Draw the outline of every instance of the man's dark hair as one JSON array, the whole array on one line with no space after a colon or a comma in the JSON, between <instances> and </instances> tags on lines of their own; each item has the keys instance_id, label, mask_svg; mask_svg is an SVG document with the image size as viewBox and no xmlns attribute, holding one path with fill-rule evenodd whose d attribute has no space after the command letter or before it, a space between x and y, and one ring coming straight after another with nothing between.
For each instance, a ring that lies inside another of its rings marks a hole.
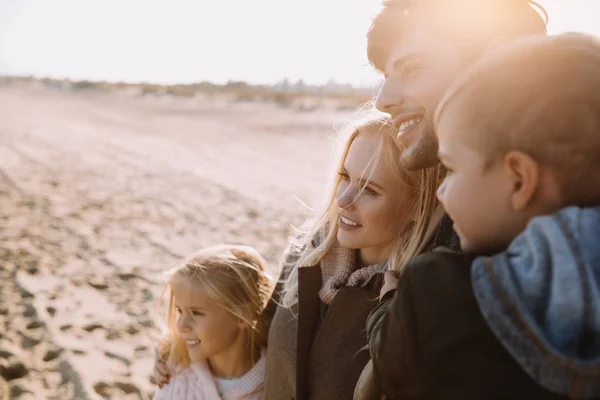
<instances>
[{"instance_id":1,"label":"man's dark hair","mask_svg":"<svg viewBox=\"0 0 600 400\"><path fill-rule=\"evenodd\" d=\"M392 47L402 40L404 31L412 25L428 22L430 26L441 31L444 35L452 38L460 48L465 58L477 58L493 37L502 37L513 38L535 34L546 34L547 14L542 6L531 0L384 0L381 9L374 18L367 34L368 42L367 52L369 61L381 73Z\"/></svg>"}]
</instances>

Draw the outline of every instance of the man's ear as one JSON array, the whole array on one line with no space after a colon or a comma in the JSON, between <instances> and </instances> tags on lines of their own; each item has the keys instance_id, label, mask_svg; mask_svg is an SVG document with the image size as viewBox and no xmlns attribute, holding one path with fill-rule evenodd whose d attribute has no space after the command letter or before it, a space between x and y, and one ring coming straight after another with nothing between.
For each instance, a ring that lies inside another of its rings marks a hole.
<instances>
[{"instance_id":1,"label":"man's ear","mask_svg":"<svg viewBox=\"0 0 600 400\"><path fill-rule=\"evenodd\" d=\"M509 151L504 158L504 169L511 185L511 206L514 211L519 212L525 209L530 205L535 195L539 188L540 178L540 165L530 156L520 151Z\"/></svg>"}]
</instances>

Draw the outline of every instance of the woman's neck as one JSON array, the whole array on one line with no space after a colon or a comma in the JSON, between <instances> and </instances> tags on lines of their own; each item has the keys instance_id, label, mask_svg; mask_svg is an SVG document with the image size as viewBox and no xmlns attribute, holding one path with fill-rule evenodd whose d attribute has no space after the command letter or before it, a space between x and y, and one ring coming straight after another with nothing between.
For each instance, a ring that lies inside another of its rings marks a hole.
<instances>
[{"instance_id":1,"label":"woman's neck","mask_svg":"<svg viewBox=\"0 0 600 400\"><path fill-rule=\"evenodd\" d=\"M388 248L381 249L383 248L363 248L358 250L358 252L360 267L364 267L376 264L382 263L388 260L390 252L389 246Z\"/></svg>"},{"instance_id":2,"label":"woman's neck","mask_svg":"<svg viewBox=\"0 0 600 400\"><path fill-rule=\"evenodd\" d=\"M261 356L261 350L258 348L250 349L247 345L247 341L241 334L239 339L229 348L225 351L209 358L208 363L212 373L215 378L226 379L235 379L243 376L250 371L253 366L257 363Z\"/></svg>"}]
</instances>

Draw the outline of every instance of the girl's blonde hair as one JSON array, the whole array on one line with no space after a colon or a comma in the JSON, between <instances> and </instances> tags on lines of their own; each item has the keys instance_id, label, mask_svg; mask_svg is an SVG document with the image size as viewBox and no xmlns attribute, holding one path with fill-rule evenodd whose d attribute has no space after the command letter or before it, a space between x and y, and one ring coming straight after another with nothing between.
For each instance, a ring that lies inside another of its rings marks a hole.
<instances>
[{"instance_id":1,"label":"girl's blonde hair","mask_svg":"<svg viewBox=\"0 0 600 400\"><path fill-rule=\"evenodd\" d=\"M298 302L298 268L315 265L319 263L332 246L337 237L339 210L337 203L337 192L346 158L353 141L360 135L375 134L380 139L376 151L362 175L366 182L370 179L367 174L372 175L380 163L384 162L391 167L398 178L398 184L404 186L412 198L404 221L398 227L398 234L391 247L391 252L387 268L400 271L405 262L417 254L437 205L436 191L441 177L440 166L417 171L408 171L402 167L400 159L402 149L396 137L397 129L389 123L389 116L380 114L375 116L371 115L337 135L337 146L338 152L327 197L322 209L316 213L316 217L310 218L291 240L286 253L285 266L289 272L284 282L281 302L284 307L291 307ZM360 196L366 187L362 187L356 197Z\"/></svg>"},{"instance_id":2,"label":"girl's blonde hair","mask_svg":"<svg viewBox=\"0 0 600 400\"><path fill-rule=\"evenodd\" d=\"M177 328L177 315L174 302L174 287L184 284L193 290L197 290L225 308L229 312L245 324L249 350L253 360L256 356L255 351L266 344L266 335L262 321L262 314L272 293L273 281L266 272L266 262L256 249L248 246L234 245L219 245L201 250L182 264L169 272L168 282L161 297L163 303L167 301L166 320L167 335L160 349L161 354L173 367L180 366L184 368L189 366L190 358L182 338Z\"/></svg>"}]
</instances>

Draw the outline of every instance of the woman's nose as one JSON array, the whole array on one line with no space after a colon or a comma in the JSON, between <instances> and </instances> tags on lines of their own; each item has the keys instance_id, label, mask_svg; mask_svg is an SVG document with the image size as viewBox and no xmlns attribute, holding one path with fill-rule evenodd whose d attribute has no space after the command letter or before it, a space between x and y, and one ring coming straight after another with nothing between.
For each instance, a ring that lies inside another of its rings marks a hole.
<instances>
[{"instance_id":1,"label":"woman's nose","mask_svg":"<svg viewBox=\"0 0 600 400\"><path fill-rule=\"evenodd\" d=\"M341 208L349 209L354 207L356 200L356 192L349 187L346 188L341 192L337 198L337 205Z\"/></svg>"}]
</instances>

